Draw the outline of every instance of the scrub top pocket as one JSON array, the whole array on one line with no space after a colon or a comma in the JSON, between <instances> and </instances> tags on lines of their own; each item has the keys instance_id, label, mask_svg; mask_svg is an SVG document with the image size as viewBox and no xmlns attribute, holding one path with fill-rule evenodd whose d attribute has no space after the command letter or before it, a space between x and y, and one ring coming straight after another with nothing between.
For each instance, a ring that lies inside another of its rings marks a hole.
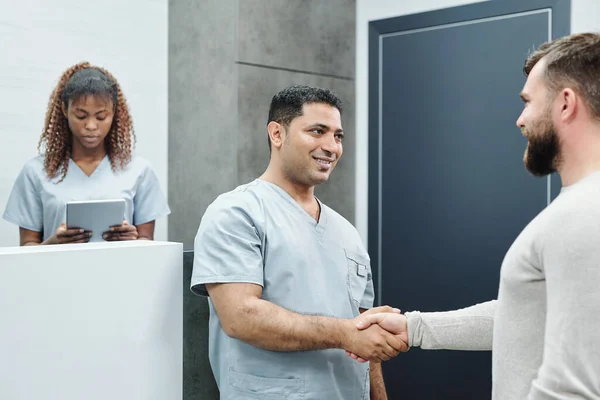
<instances>
[{"instance_id":1,"label":"scrub top pocket","mask_svg":"<svg viewBox=\"0 0 600 400\"><path fill-rule=\"evenodd\" d=\"M304 399L304 381L300 379L290 378L266 378L238 372L231 369L228 372L229 383L228 394L225 398L228 400L288 400L300 400Z\"/></svg>"},{"instance_id":2,"label":"scrub top pocket","mask_svg":"<svg viewBox=\"0 0 600 400\"><path fill-rule=\"evenodd\" d=\"M345 251L348 271L347 281L348 289L352 307L353 314L356 318L360 313L359 308L365 292L369 278L369 271L367 259L351 252Z\"/></svg>"}]
</instances>

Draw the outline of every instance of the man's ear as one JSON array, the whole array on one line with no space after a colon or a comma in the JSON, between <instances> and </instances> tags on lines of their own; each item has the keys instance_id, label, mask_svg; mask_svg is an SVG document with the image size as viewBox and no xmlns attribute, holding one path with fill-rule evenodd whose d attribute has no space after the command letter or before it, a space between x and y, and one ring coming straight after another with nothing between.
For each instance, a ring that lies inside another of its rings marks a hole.
<instances>
[{"instance_id":1,"label":"man's ear","mask_svg":"<svg viewBox=\"0 0 600 400\"><path fill-rule=\"evenodd\" d=\"M562 121L567 122L573 119L579 110L577 108L583 106L582 100L580 96L571 88L566 88L562 90L560 100L561 110L560 117Z\"/></svg>"},{"instance_id":2,"label":"man's ear","mask_svg":"<svg viewBox=\"0 0 600 400\"><path fill-rule=\"evenodd\" d=\"M281 147L284 139L285 134L285 130L282 124L274 121L270 121L267 127L268 134L271 142L272 147L279 148Z\"/></svg>"}]
</instances>

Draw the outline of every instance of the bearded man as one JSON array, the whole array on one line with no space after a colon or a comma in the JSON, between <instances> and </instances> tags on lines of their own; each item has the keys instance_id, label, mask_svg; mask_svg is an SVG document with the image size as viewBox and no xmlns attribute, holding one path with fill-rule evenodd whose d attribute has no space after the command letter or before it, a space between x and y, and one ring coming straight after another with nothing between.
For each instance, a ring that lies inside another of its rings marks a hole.
<instances>
[{"instance_id":1,"label":"bearded man","mask_svg":"<svg viewBox=\"0 0 600 400\"><path fill-rule=\"evenodd\" d=\"M544 176L557 171L562 181L561 194L525 227L507 252L502 265L498 299L456 311L430 313L410 312L403 314L379 313L361 317L357 324L360 330L375 324L403 338L409 346L426 349L493 350L493 400L519 400L600 399L600 348L597 344L600 327L600 229L600 34L585 33L571 35L544 44L527 59L523 70L528 78L521 94L525 107L516 123L528 141L524 158L525 166L534 176ZM350 354L356 359L363 361L358 355Z\"/></svg>"}]
</instances>

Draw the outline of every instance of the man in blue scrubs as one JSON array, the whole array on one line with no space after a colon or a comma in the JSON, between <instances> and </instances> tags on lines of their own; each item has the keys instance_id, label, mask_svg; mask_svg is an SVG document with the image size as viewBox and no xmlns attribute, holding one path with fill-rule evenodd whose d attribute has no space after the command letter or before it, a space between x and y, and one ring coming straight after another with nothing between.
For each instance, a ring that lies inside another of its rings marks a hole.
<instances>
[{"instance_id":1,"label":"man in blue scrubs","mask_svg":"<svg viewBox=\"0 0 600 400\"><path fill-rule=\"evenodd\" d=\"M196 238L192 290L199 295L210 295L209 353L212 368L223 399L338 399L343 400L386 399L380 363L407 349L404 342L376 325L364 331L356 330L356 317L373 306L374 294L369 257L355 228L343 217L317 199L314 194L315 186L326 182L342 154L344 134L341 123L342 103L330 90L294 85L279 92L272 98L267 129L271 154L269 166L261 177L220 196L208 207L202 219ZM370 365L359 363L346 355L344 349L371 361ZM375 311L393 311L388 307L380 307Z\"/></svg>"}]
</instances>

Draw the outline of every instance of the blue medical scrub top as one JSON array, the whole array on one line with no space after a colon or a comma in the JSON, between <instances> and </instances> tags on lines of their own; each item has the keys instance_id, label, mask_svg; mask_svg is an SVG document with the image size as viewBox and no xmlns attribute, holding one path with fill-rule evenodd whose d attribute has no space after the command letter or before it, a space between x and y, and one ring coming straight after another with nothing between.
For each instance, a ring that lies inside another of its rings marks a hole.
<instances>
[{"instance_id":1,"label":"blue medical scrub top","mask_svg":"<svg viewBox=\"0 0 600 400\"><path fill-rule=\"evenodd\" d=\"M252 283L262 286L262 298L293 312L309 315L319 315L349 319L359 315L359 308L372 308L374 295L369 257L355 228L343 217L322 203L320 218L317 222L279 186L257 179L217 198L207 209L202 219L195 241L194 267L191 283L192 291L201 295L208 295L203 284L237 282ZM228 336L223 330L213 304L209 300L210 310L209 337L209 354L211 365L223 399L320 399L360 400L369 398L369 363L361 364L349 357L340 349L288 352L278 352L261 349Z\"/></svg>"}]
</instances>

